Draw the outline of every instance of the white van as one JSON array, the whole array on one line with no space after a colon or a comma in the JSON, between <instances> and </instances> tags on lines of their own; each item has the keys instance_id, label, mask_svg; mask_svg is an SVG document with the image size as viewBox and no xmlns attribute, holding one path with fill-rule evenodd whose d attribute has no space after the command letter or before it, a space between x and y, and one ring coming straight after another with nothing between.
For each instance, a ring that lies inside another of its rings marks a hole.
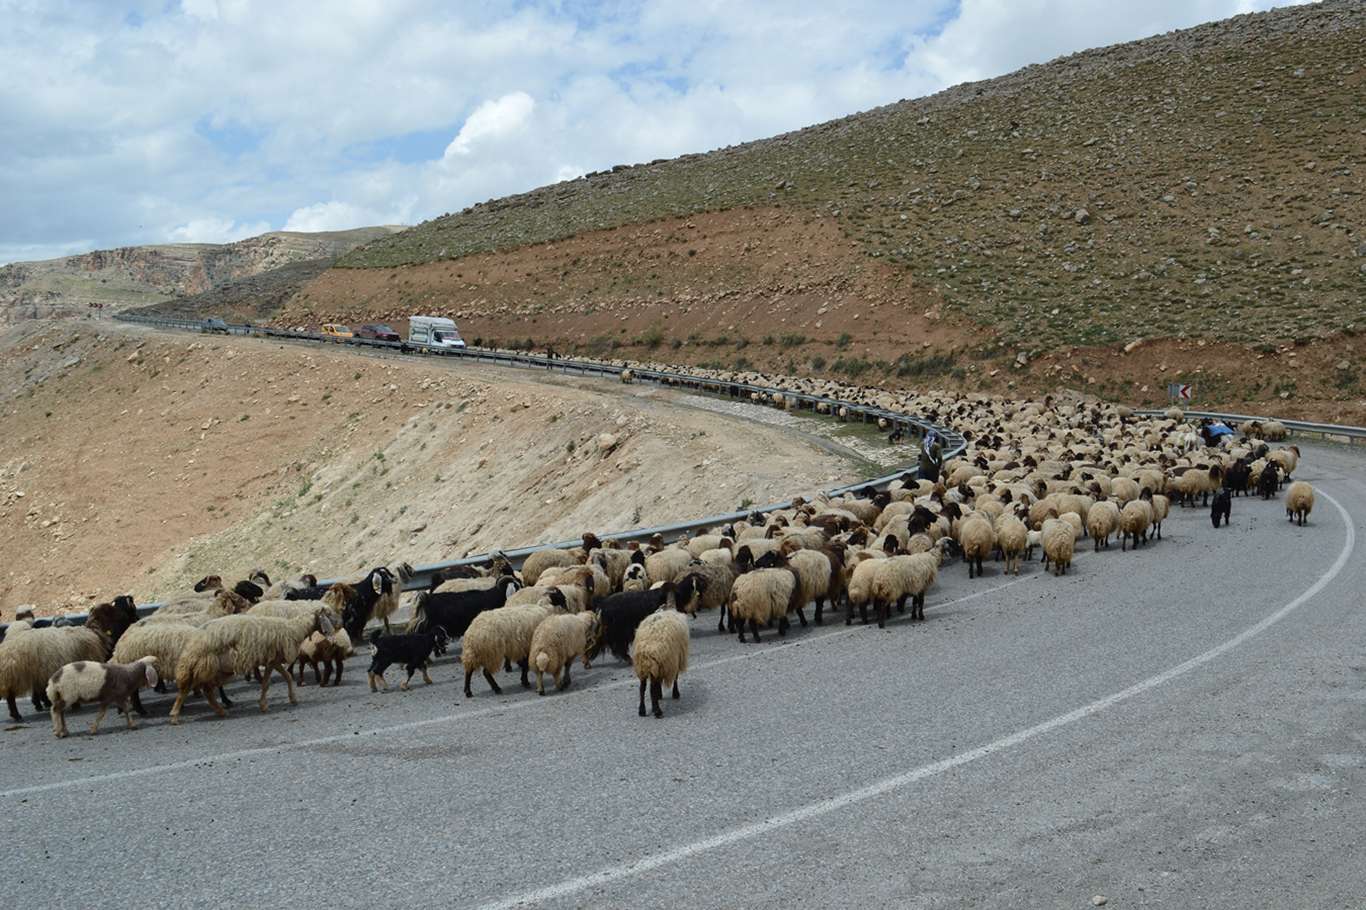
<instances>
[{"instance_id":1,"label":"white van","mask_svg":"<svg viewBox=\"0 0 1366 910\"><path fill-rule=\"evenodd\" d=\"M439 348L465 348L467 343L462 339L454 321L448 318L419 316L412 316L409 320L409 342Z\"/></svg>"}]
</instances>

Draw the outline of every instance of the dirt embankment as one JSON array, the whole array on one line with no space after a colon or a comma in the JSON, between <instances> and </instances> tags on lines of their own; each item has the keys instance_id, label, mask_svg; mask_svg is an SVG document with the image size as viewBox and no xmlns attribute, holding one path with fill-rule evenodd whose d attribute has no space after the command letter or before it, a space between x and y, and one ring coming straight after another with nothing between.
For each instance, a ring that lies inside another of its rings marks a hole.
<instances>
[{"instance_id":1,"label":"dirt embankment","mask_svg":"<svg viewBox=\"0 0 1366 910\"><path fill-rule=\"evenodd\" d=\"M1120 346L1022 346L1004 343L994 326L977 326L946 313L935 290L918 285L906 270L866 255L831 220L779 209L740 209L602 231L534 247L398 269L329 269L295 296L275 322L288 326L383 320L400 326L411 313L452 314L468 339L493 344L725 368L821 375L886 387L948 388L1014 394L1045 394L1068 386L1115 401L1147 406L1165 404L1168 383L1192 383L1197 407L1354 423L1366 422L1366 334L1345 328L1336 336L1253 344L1162 337L1163 325Z\"/></svg>"},{"instance_id":2,"label":"dirt embankment","mask_svg":"<svg viewBox=\"0 0 1366 910\"><path fill-rule=\"evenodd\" d=\"M7 558L0 576L0 607L7 616L21 602L60 612L129 590L142 600L170 593L206 573L243 574L259 564L273 575L307 570L341 574L380 562L440 560L483 550L697 516L853 479L853 465L784 431L682 406L675 394L650 388L394 359L235 338L200 338L60 322L28 325L0 335L0 548Z\"/></svg>"}]
</instances>

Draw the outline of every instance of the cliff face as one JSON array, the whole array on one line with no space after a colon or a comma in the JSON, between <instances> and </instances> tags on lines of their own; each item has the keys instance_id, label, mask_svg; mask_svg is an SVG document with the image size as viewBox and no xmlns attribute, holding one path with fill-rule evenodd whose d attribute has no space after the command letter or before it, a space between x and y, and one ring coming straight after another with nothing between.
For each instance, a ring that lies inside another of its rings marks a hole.
<instances>
[{"instance_id":1,"label":"cliff face","mask_svg":"<svg viewBox=\"0 0 1366 910\"><path fill-rule=\"evenodd\" d=\"M178 244L117 248L46 261L14 263L0 268L0 326L24 319L77 315L95 310L118 311L209 291L224 284L302 261L334 258L363 243L394 233L401 228L384 226L315 234L275 232L228 244Z\"/></svg>"}]
</instances>

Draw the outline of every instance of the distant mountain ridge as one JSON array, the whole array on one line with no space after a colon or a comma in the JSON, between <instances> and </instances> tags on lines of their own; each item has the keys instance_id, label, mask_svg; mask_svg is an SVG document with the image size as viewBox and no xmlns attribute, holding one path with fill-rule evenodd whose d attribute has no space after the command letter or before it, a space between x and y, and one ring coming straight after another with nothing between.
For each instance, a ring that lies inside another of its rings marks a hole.
<instances>
[{"instance_id":1,"label":"distant mountain ridge","mask_svg":"<svg viewBox=\"0 0 1366 910\"><path fill-rule=\"evenodd\" d=\"M212 290L223 285L303 261L331 260L358 246L402 230L402 226L378 226L326 233L272 232L228 244L172 244L125 247L39 261L13 263L0 268L0 325L23 319L82 314L97 308L115 312Z\"/></svg>"}]
</instances>

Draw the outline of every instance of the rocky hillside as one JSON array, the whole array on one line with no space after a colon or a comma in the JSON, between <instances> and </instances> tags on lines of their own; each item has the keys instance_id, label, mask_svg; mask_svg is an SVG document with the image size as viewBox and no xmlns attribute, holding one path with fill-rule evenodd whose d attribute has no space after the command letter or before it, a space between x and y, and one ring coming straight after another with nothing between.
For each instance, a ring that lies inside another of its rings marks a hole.
<instances>
[{"instance_id":1,"label":"rocky hillside","mask_svg":"<svg viewBox=\"0 0 1366 910\"><path fill-rule=\"evenodd\" d=\"M518 332L529 322L489 279L516 250L543 249L542 264L515 276L539 314L539 338L578 318L611 309L662 324L684 307L706 322L709 311L772 313L799 316L786 327L819 336L827 314L889 304L849 332L855 341L894 326L917 338L923 314L941 315L973 342L988 338L1030 360L1058 345L1121 346L1142 337L1196 338L1266 344L1357 330L1366 321L1366 3L1331 1L1243 17L1080 54L756 143L594 174L451 214L356 250L291 303L292 321L323 314L319 302L360 315L439 305ZM776 215L786 227L781 243L757 229ZM650 325L633 316L620 334L640 336ZM830 263L823 274L804 268L808 252ZM664 333L686 340L682 326ZM572 237L575 254L560 255Z\"/></svg>"},{"instance_id":2,"label":"rocky hillside","mask_svg":"<svg viewBox=\"0 0 1366 910\"><path fill-rule=\"evenodd\" d=\"M324 233L274 232L228 244L177 244L118 248L44 261L14 263L0 268L0 324L55 315L76 315L97 307L108 313L182 296L202 293L229 282L302 261L334 258L366 242L392 234L402 228L385 226Z\"/></svg>"}]
</instances>

